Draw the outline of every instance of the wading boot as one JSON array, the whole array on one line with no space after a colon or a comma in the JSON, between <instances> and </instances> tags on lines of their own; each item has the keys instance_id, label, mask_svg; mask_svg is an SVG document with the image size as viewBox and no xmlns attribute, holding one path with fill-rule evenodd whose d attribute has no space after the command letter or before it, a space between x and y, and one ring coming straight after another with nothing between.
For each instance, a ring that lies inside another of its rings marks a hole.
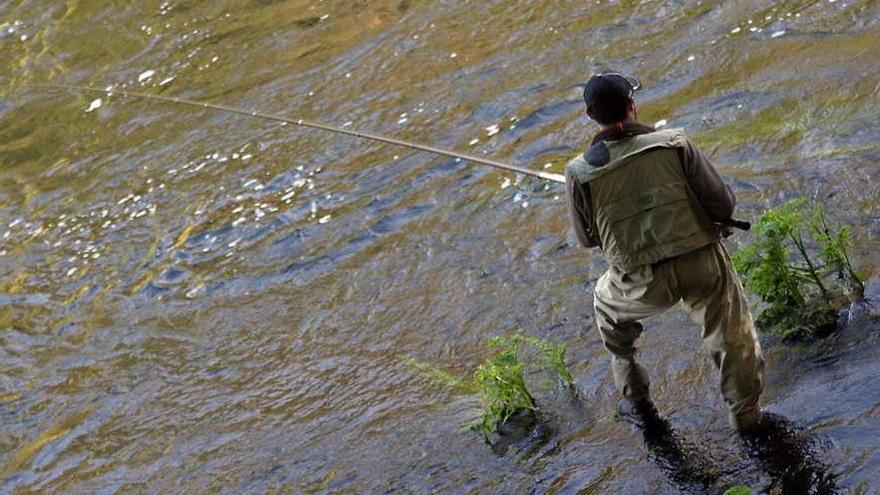
<instances>
[{"instance_id":1,"label":"wading boot","mask_svg":"<svg viewBox=\"0 0 880 495\"><path fill-rule=\"evenodd\" d=\"M743 436L751 436L760 435L765 432L767 425L767 421L760 410L756 410L736 416L732 414L729 415L730 424Z\"/></svg>"}]
</instances>

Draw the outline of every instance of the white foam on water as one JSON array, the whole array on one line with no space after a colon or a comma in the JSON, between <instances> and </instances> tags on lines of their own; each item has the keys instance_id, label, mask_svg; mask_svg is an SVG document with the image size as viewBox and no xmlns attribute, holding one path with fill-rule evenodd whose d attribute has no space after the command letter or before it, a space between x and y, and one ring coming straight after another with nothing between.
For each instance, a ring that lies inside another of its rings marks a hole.
<instances>
[{"instance_id":1,"label":"white foam on water","mask_svg":"<svg viewBox=\"0 0 880 495\"><path fill-rule=\"evenodd\" d=\"M98 98L93 100L85 111L86 113L90 113L96 110L102 106L103 102L101 98Z\"/></svg>"}]
</instances>

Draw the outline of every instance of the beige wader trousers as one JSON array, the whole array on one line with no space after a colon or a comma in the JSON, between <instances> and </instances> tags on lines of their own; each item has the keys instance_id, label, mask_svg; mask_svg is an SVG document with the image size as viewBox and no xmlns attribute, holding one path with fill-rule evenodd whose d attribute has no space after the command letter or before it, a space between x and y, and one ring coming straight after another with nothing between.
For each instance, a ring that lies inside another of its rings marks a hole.
<instances>
[{"instance_id":1,"label":"beige wader trousers","mask_svg":"<svg viewBox=\"0 0 880 495\"><path fill-rule=\"evenodd\" d=\"M615 382L622 394L636 398L648 398L649 380L646 370L635 361L636 349L634 345L643 330L640 320L662 312L682 301L696 323L703 327L702 338L704 347L709 351L721 374L721 390L730 413L731 424L738 428L753 427L759 413L758 399L761 392L764 366L760 347L742 287L725 248L719 242L653 265L644 265L627 274L612 267L599 279L595 292L596 319L603 343L612 356L612 369Z\"/></svg>"}]
</instances>

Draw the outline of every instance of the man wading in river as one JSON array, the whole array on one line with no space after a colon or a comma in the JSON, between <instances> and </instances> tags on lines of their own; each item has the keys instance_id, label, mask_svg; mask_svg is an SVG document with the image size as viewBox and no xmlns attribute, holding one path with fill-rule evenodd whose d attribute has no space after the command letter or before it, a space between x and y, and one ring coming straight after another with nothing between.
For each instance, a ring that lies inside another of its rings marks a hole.
<instances>
[{"instance_id":1,"label":"man wading in river","mask_svg":"<svg viewBox=\"0 0 880 495\"><path fill-rule=\"evenodd\" d=\"M639 424L657 413L649 398L648 372L636 362L635 342L643 331L641 320L660 313L682 301L694 320L703 327L702 340L720 370L722 394L729 409L730 424L743 431L757 427L760 415L759 402L764 362L740 281L721 241L721 225L731 221L736 199L713 166L681 130L657 130L637 122L637 110L633 95L640 84L636 78L616 73L594 75L583 90L587 116L602 127L587 152L571 161L566 168L566 188L576 234L583 247L600 247L610 268L597 282L594 301L597 324L603 343L611 355L614 381L623 396L616 407L620 418Z\"/></svg>"}]
</instances>

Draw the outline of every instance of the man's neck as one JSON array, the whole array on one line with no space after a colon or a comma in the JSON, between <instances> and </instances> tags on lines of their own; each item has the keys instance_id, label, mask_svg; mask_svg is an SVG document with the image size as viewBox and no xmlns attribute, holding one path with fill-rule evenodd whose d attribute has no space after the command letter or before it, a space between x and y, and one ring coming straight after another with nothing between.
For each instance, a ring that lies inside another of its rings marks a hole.
<instances>
[{"instance_id":1,"label":"man's neck","mask_svg":"<svg viewBox=\"0 0 880 495\"><path fill-rule=\"evenodd\" d=\"M619 129L619 126L625 126L628 124L638 123L635 120L630 118L624 121L618 123L610 124L599 124L600 127L599 132L601 132L613 129Z\"/></svg>"},{"instance_id":2,"label":"man's neck","mask_svg":"<svg viewBox=\"0 0 880 495\"><path fill-rule=\"evenodd\" d=\"M600 131L594 137L592 143L595 144L600 141L614 141L623 139L646 133L655 132L654 128L644 125L633 120L629 120L622 123L619 127L614 125L608 126L602 126Z\"/></svg>"}]
</instances>

